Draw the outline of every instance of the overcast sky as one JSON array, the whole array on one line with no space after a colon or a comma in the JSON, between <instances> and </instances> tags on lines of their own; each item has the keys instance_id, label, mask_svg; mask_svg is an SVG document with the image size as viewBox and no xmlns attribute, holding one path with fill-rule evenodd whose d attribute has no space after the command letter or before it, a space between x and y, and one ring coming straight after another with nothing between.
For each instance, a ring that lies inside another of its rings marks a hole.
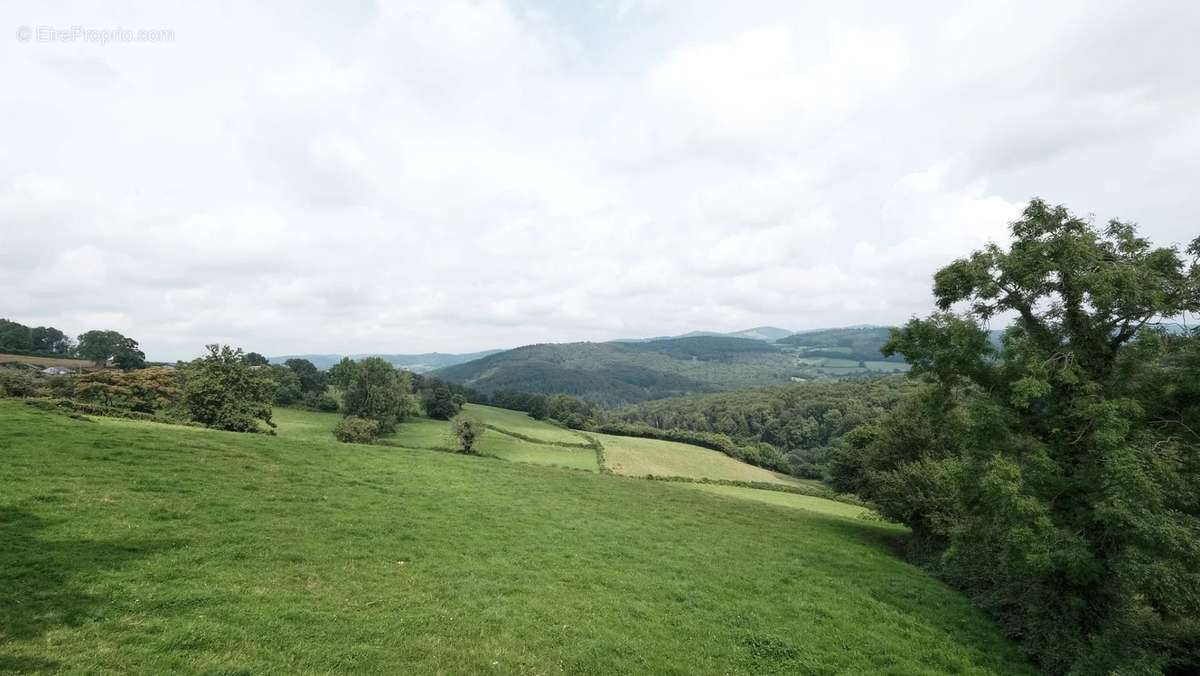
<instances>
[{"instance_id":1,"label":"overcast sky","mask_svg":"<svg viewBox=\"0 0 1200 676\"><path fill-rule=\"evenodd\" d=\"M1006 225L1035 194L1101 219L1134 219L1156 243L1183 243L1200 234L1200 2L811 3L786 2L467 2L260 4L235 2L68 3L38 0L0 5L6 32L0 44L0 316L77 332L109 327L139 339L151 359L190 358L207 342L225 342L266 353L468 351L546 341L598 340L772 324L792 329L900 321L931 308L930 276L942 264L1006 233ZM103 43L100 35L50 39L43 29L170 30L174 39Z\"/></svg>"}]
</instances>

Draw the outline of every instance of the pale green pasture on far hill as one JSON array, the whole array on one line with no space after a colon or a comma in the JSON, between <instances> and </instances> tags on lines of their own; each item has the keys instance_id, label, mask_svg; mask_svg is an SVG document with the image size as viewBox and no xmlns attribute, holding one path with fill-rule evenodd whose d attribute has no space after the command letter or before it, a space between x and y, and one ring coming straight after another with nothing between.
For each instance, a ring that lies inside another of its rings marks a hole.
<instances>
[{"instance_id":1,"label":"pale green pasture on far hill","mask_svg":"<svg viewBox=\"0 0 1200 676\"><path fill-rule=\"evenodd\" d=\"M717 451L681 443L651 439L600 434L590 434L603 444L608 466L614 473L635 476L655 475L753 482L764 482L788 485L809 485L813 483L744 463Z\"/></svg>"}]
</instances>

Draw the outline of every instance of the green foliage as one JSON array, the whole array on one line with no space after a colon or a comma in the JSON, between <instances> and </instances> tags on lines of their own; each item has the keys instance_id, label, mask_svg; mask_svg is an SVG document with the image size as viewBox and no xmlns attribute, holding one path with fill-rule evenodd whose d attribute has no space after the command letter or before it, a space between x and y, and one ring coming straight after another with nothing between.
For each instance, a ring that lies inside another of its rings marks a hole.
<instances>
[{"instance_id":1,"label":"green foliage","mask_svg":"<svg viewBox=\"0 0 1200 676\"><path fill-rule=\"evenodd\" d=\"M484 434L485 428L481 422L469 416L460 415L451 420L451 429L454 436L462 453L469 454L478 454L477 444L480 437Z\"/></svg>"},{"instance_id":2,"label":"green foliage","mask_svg":"<svg viewBox=\"0 0 1200 676\"><path fill-rule=\"evenodd\" d=\"M139 348L138 342L115 331L92 330L78 336L77 353L80 357L91 360L101 367L111 359L115 365L124 370L129 370L145 367L145 355Z\"/></svg>"},{"instance_id":3,"label":"green foliage","mask_svg":"<svg viewBox=\"0 0 1200 676\"><path fill-rule=\"evenodd\" d=\"M357 362L345 391L343 405L344 414L373 419L379 422L381 434L391 432L397 423L418 413L416 399L413 395L411 374L394 369L391 364L380 358L372 357Z\"/></svg>"},{"instance_id":4,"label":"green foliage","mask_svg":"<svg viewBox=\"0 0 1200 676\"><path fill-rule=\"evenodd\" d=\"M915 556L965 591L1051 673L1191 673L1200 668L1200 442L1200 337L1175 335L1149 328L1160 319L1200 310L1200 244L1192 243L1190 263L1174 248L1154 248L1129 224L1112 221L1103 230L1035 199L1012 226L1013 243L1007 251L994 244L937 272L934 291L941 312L895 331L884 351L905 356L925 385L920 394L869 429L849 435L834 464L835 488L856 490L879 506L884 515L911 526ZM981 323L1008 312L1018 317L996 351Z\"/></svg>"},{"instance_id":5,"label":"green foliage","mask_svg":"<svg viewBox=\"0 0 1200 676\"><path fill-rule=\"evenodd\" d=\"M269 360L261 354L256 352L247 352L243 357L246 364L250 366L266 366L270 364Z\"/></svg>"},{"instance_id":6,"label":"green foliage","mask_svg":"<svg viewBox=\"0 0 1200 676\"><path fill-rule=\"evenodd\" d=\"M348 443L368 444L372 442L379 436L380 426L377 420L352 416L347 416L339 421L334 430L335 437L340 441Z\"/></svg>"},{"instance_id":7,"label":"green foliage","mask_svg":"<svg viewBox=\"0 0 1200 676\"><path fill-rule=\"evenodd\" d=\"M24 370L8 368L0 368L0 396L15 397L31 397L40 394L39 384L33 375Z\"/></svg>"},{"instance_id":8,"label":"green foliage","mask_svg":"<svg viewBox=\"0 0 1200 676\"><path fill-rule=\"evenodd\" d=\"M726 437L728 443L712 443L697 437L687 442L722 451L745 461L807 478L824 479L829 477L829 457L845 434L876 419L894 406L912 387L904 378L892 377L868 380L802 383L781 387L655 400L619 409L608 416L612 421L648 425L658 430L683 430Z\"/></svg>"},{"instance_id":9,"label":"green foliage","mask_svg":"<svg viewBox=\"0 0 1200 676\"><path fill-rule=\"evenodd\" d=\"M192 419L212 428L241 432L255 432L260 430L259 421L271 425L271 402L274 395L274 384L267 374L246 364L241 350L213 344L206 346L208 354L191 362L185 369L184 405Z\"/></svg>"},{"instance_id":10,"label":"green foliage","mask_svg":"<svg viewBox=\"0 0 1200 676\"><path fill-rule=\"evenodd\" d=\"M309 392L304 394L301 401L302 405L306 408L314 411L327 412L337 412L339 409L338 401L327 391Z\"/></svg>"},{"instance_id":11,"label":"green foliage","mask_svg":"<svg viewBox=\"0 0 1200 676\"><path fill-rule=\"evenodd\" d=\"M300 379L293 370L278 364L268 366L264 369L269 376L274 386L273 403L280 406L286 406L298 402L304 395Z\"/></svg>"},{"instance_id":12,"label":"green foliage","mask_svg":"<svg viewBox=\"0 0 1200 676\"><path fill-rule=\"evenodd\" d=\"M71 354L73 348L71 340L63 331L53 327L36 327L31 329L31 349L35 354L51 356L65 356Z\"/></svg>"},{"instance_id":13,"label":"green foliage","mask_svg":"<svg viewBox=\"0 0 1200 676\"><path fill-rule=\"evenodd\" d=\"M102 405L106 407L123 409L145 413L158 413L175 407L180 403L183 394L181 374L175 369L156 367L127 372L106 369L71 377L74 381L73 396L80 401Z\"/></svg>"},{"instance_id":14,"label":"green foliage","mask_svg":"<svg viewBox=\"0 0 1200 676\"><path fill-rule=\"evenodd\" d=\"M448 420L453 418L460 412L463 403L461 399L456 397L445 384L441 383L424 392L424 406L426 414L433 419Z\"/></svg>"},{"instance_id":15,"label":"green foliage","mask_svg":"<svg viewBox=\"0 0 1200 676\"><path fill-rule=\"evenodd\" d=\"M0 318L0 352L21 353L31 352L33 348L33 341L31 329L25 325L6 319Z\"/></svg>"},{"instance_id":16,"label":"green foliage","mask_svg":"<svg viewBox=\"0 0 1200 676\"><path fill-rule=\"evenodd\" d=\"M322 392L326 386L326 376L313 363L306 359L292 358L285 361L285 366L293 372L299 379L302 393Z\"/></svg>"},{"instance_id":17,"label":"green foliage","mask_svg":"<svg viewBox=\"0 0 1200 676\"><path fill-rule=\"evenodd\" d=\"M356 362L349 357L345 357L339 362L330 367L327 373L329 383L342 390L347 389L353 377L356 367Z\"/></svg>"}]
</instances>

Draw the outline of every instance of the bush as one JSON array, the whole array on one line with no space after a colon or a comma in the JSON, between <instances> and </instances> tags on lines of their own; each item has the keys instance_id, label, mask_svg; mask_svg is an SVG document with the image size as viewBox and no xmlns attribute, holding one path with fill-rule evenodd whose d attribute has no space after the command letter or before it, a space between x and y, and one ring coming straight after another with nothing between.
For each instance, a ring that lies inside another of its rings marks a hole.
<instances>
[{"instance_id":1,"label":"bush","mask_svg":"<svg viewBox=\"0 0 1200 676\"><path fill-rule=\"evenodd\" d=\"M302 405L311 410L325 412L337 412L339 407L336 399L327 392L308 392L303 396Z\"/></svg>"},{"instance_id":2,"label":"bush","mask_svg":"<svg viewBox=\"0 0 1200 676\"><path fill-rule=\"evenodd\" d=\"M466 416L461 415L453 419L452 424L452 431L460 446L461 452L467 454L478 454L478 450L476 446L477 440L483 433L485 428L481 422Z\"/></svg>"},{"instance_id":3,"label":"bush","mask_svg":"<svg viewBox=\"0 0 1200 676\"><path fill-rule=\"evenodd\" d=\"M17 397L30 397L39 395L39 387L34 377L27 373L12 369L0 369L0 396Z\"/></svg>"},{"instance_id":4,"label":"bush","mask_svg":"<svg viewBox=\"0 0 1200 676\"><path fill-rule=\"evenodd\" d=\"M352 416L348 416L339 422L334 431L335 437L340 441L347 443L369 444L378 437L380 429L380 423L373 419Z\"/></svg>"}]
</instances>

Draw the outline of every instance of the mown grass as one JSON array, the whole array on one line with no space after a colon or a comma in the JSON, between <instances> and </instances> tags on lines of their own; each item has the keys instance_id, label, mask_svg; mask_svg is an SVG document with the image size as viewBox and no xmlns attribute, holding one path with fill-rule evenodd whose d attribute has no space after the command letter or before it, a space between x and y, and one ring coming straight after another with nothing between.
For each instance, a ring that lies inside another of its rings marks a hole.
<instances>
[{"instance_id":1,"label":"mown grass","mask_svg":"<svg viewBox=\"0 0 1200 676\"><path fill-rule=\"evenodd\" d=\"M661 440L619 436L595 433L591 435L600 441L604 448L608 466L614 473L635 476L655 475L740 481L757 481L790 485L807 483L799 479L744 463L719 452L686 444Z\"/></svg>"},{"instance_id":2,"label":"mown grass","mask_svg":"<svg viewBox=\"0 0 1200 676\"><path fill-rule=\"evenodd\" d=\"M3 399L0 412L0 669L31 672L114 673L824 673L1027 673L1010 644L962 597L893 556L884 540L896 531L881 525L704 493L689 486L546 468L443 453L343 444L314 435L244 435L123 420L78 420Z\"/></svg>"}]
</instances>

